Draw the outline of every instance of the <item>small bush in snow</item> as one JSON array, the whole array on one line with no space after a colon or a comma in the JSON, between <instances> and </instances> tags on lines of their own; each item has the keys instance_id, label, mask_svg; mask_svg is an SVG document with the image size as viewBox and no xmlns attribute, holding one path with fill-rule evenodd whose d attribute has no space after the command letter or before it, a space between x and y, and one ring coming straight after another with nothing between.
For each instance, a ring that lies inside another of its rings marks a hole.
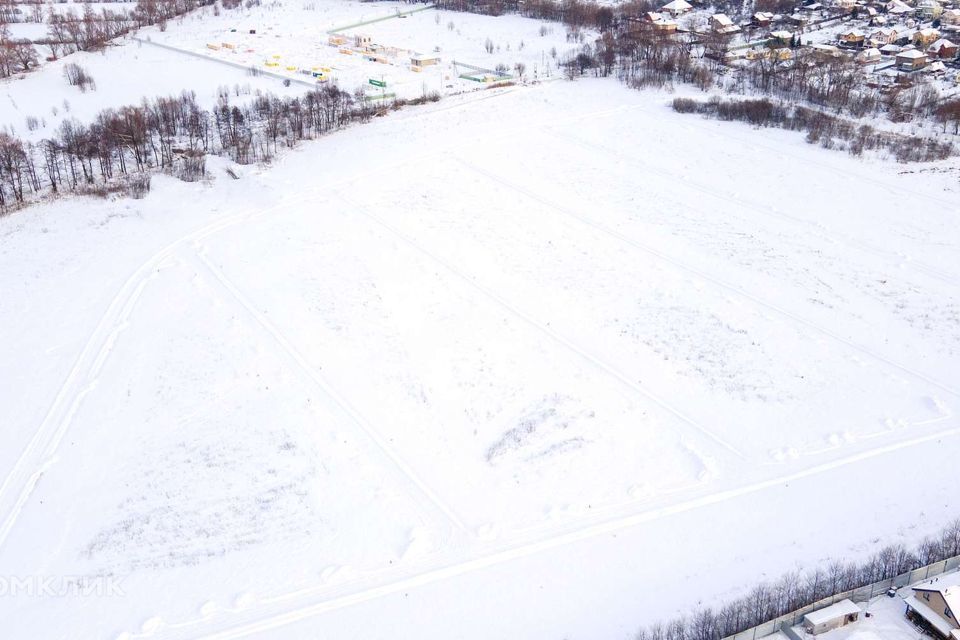
<instances>
[{"instance_id":1,"label":"small bush in snow","mask_svg":"<svg viewBox=\"0 0 960 640\"><path fill-rule=\"evenodd\" d=\"M74 63L70 63L64 66L64 75L70 85L78 87L84 94L88 89L92 90L96 90L96 84L92 76L82 67L78 64Z\"/></svg>"}]
</instances>

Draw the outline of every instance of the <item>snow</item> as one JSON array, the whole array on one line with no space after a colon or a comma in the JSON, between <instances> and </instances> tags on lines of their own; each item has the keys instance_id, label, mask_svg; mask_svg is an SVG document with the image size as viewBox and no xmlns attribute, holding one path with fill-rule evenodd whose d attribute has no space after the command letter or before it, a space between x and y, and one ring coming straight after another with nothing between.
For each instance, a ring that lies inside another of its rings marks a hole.
<instances>
[{"instance_id":1,"label":"snow","mask_svg":"<svg viewBox=\"0 0 960 640\"><path fill-rule=\"evenodd\" d=\"M944 593L951 591L956 588L960 588L960 572L955 572L942 575L927 581L912 586L913 590L928 590L937 591Z\"/></svg>"},{"instance_id":2,"label":"snow","mask_svg":"<svg viewBox=\"0 0 960 640\"><path fill-rule=\"evenodd\" d=\"M662 7L661 10L676 13L683 12L692 9L692 5L684 0L673 0Z\"/></svg>"},{"instance_id":3,"label":"snow","mask_svg":"<svg viewBox=\"0 0 960 640\"><path fill-rule=\"evenodd\" d=\"M624 637L640 625L739 594L760 578L832 557L858 558L891 541L915 542L954 516L941 488L955 485L960 321L956 180L951 174L850 158L806 145L801 136L674 114L666 94L633 92L608 79L489 90L403 111L302 146L233 182L213 160L211 183L186 184L158 176L144 201L63 199L0 219L0 328L0 402L6 408L0 460L0 564L9 576L82 576L86 581L120 578L123 594L117 597L30 595L0 599L0 625L10 637L464 637ZM918 492L910 477L920 466L930 491Z\"/></svg>"},{"instance_id":4,"label":"snow","mask_svg":"<svg viewBox=\"0 0 960 640\"><path fill-rule=\"evenodd\" d=\"M898 55L899 58L910 59L914 59L925 58L926 54L920 51L913 49L905 51L901 51Z\"/></svg>"},{"instance_id":5,"label":"snow","mask_svg":"<svg viewBox=\"0 0 960 640\"><path fill-rule=\"evenodd\" d=\"M266 59L279 60L280 67L273 70L293 78L305 77L297 71L318 66L330 69L328 76L349 91L367 85L369 78L386 81L388 91L407 97L418 97L426 91L456 93L478 89L478 83L458 77L475 67L492 70L503 64L512 75L516 64L523 63L530 78L559 76L558 63L565 53L579 50L580 42L568 42L562 26L510 15L496 17L438 10L400 2L372 3L352 1L315 0L300 7L271 4L213 15L203 11L185 17L181 22L162 33L155 29L145 29L140 36L215 60L264 69ZM373 44L397 50L395 55L385 51L385 63L368 61L358 51L348 55L341 50L353 47L353 37L368 36ZM412 54L435 54L440 57L442 63L416 72L409 67ZM328 44L330 32L348 37L347 46ZM225 42L234 46L213 51L207 45ZM399 19L396 12L410 12L412 7L416 12ZM487 52L487 39L493 49Z\"/></svg>"},{"instance_id":6,"label":"snow","mask_svg":"<svg viewBox=\"0 0 960 640\"><path fill-rule=\"evenodd\" d=\"M295 86L285 88L280 80L264 77L253 77L243 70L189 57L126 39L123 45L108 47L101 53L80 52L44 65L37 71L0 82L0 123L12 128L17 135L30 141L53 137L60 122L66 119L76 119L85 123L90 123L101 110L140 103L142 99L178 95L183 91L196 92L198 103L207 108L215 106L221 87L239 101L259 89L283 95L302 93L306 88ZM76 87L69 86L63 74L65 64L79 64L87 70L96 82L96 90L82 92ZM25 124L26 118L31 116L42 120L42 126L31 132ZM189 65L190 73L183 73L183 65Z\"/></svg>"},{"instance_id":7,"label":"snow","mask_svg":"<svg viewBox=\"0 0 960 640\"><path fill-rule=\"evenodd\" d=\"M920 634L914 625L906 618L904 601L899 597L880 596L863 605L870 616L861 615L858 621L818 635L819 640L916 640Z\"/></svg>"},{"instance_id":8,"label":"snow","mask_svg":"<svg viewBox=\"0 0 960 640\"><path fill-rule=\"evenodd\" d=\"M844 599L827 607L809 613L804 616L804 620L810 624L816 626L833 620L837 618L844 617L851 614L859 614L861 611L858 605L848 599Z\"/></svg>"}]
</instances>

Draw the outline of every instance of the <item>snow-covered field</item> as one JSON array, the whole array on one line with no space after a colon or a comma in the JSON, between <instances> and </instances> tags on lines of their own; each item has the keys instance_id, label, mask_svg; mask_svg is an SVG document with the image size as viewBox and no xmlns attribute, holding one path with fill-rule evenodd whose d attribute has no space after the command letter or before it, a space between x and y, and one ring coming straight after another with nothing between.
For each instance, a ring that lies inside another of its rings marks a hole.
<instances>
[{"instance_id":1,"label":"snow-covered field","mask_svg":"<svg viewBox=\"0 0 960 640\"><path fill-rule=\"evenodd\" d=\"M292 151L275 165L230 181L216 161L209 184L185 184L159 176L144 201L63 199L0 220L0 399L3 441L0 458L0 584L50 578L55 588L0 594L0 629L4 638L520 638L624 638L640 625L736 594L759 579L838 555L856 557L892 541L914 542L956 515L960 333L960 192L951 173L857 160L806 145L798 135L674 115L664 94L631 92L613 80L549 83L463 95L354 127ZM65 586L67 576L94 591L108 580L120 589L97 594Z\"/></svg>"},{"instance_id":2,"label":"snow-covered field","mask_svg":"<svg viewBox=\"0 0 960 640\"><path fill-rule=\"evenodd\" d=\"M252 76L244 70L189 56L130 40L124 40L122 46L110 46L102 52L78 52L52 62L45 62L38 71L9 79L0 84L0 122L26 141L55 137L58 125L66 119L75 119L88 124L104 109L140 104L143 99L178 95L185 90L194 92L200 105L206 109L214 106L222 89L235 101L246 100L255 90L269 91L279 95L296 95L308 89L300 85L283 86L282 80L265 76ZM68 84L63 74L63 67L68 64L80 64L94 79L97 89L84 92ZM31 132L26 123L27 117L36 117L41 125Z\"/></svg>"}]
</instances>

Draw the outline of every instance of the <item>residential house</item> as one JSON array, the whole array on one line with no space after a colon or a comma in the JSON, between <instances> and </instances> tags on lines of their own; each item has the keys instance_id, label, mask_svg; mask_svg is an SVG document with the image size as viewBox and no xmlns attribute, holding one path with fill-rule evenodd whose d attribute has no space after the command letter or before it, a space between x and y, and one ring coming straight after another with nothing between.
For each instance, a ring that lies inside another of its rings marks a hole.
<instances>
[{"instance_id":1,"label":"residential house","mask_svg":"<svg viewBox=\"0 0 960 640\"><path fill-rule=\"evenodd\" d=\"M656 31L665 32L673 32L677 30L677 23L661 13L657 12L647 12L644 16L643 21L649 24L651 24Z\"/></svg>"},{"instance_id":2,"label":"residential house","mask_svg":"<svg viewBox=\"0 0 960 640\"><path fill-rule=\"evenodd\" d=\"M765 27L769 26L774 18L774 14L769 12L755 12L752 17L752 23L757 26L761 27Z\"/></svg>"},{"instance_id":3,"label":"residential house","mask_svg":"<svg viewBox=\"0 0 960 640\"><path fill-rule=\"evenodd\" d=\"M927 51L928 57L943 60L952 60L956 58L958 54L958 45L949 40L944 38L940 38L927 47Z\"/></svg>"},{"instance_id":4,"label":"residential house","mask_svg":"<svg viewBox=\"0 0 960 640\"><path fill-rule=\"evenodd\" d=\"M881 47L888 44L892 44L896 42L898 37L897 29L892 27L883 27L870 34L868 41L871 46L876 47Z\"/></svg>"},{"instance_id":5,"label":"residential house","mask_svg":"<svg viewBox=\"0 0 960 640\"><path fill-rule=\"evenodd\" d=\"M869 47L859 52L856 56L856 61L862 64L874 64L880 62L882 59L882 55L879 49L875 47Z\"/></svg>"},{"instance_id":6,"label":"residential house","mask_svg":"<svg viewBox=\"0 0 960 640\"><path fill-rule=\"evenodd\" d=\"M904 71L914 71L924 68L927 64L928 60L926 54L916 49L901 50L896 57L896 65L899 70Z\"/></svg>"},{"instance_id":7,"label":"residential house","mask_svg":"<svg viewBox=\"0 0 960 640\"><path fill-rule=\"evenodd\" d=\"M926 28L920 30L913 34L912 43L918 47L927 47L938 39L940 38L940 33L937 29L931 28Z\"/></svg>"},{"instance_id":8,"label":"residential house","mask_svg":"<svg viewBox=\"0 0 960 640\"><path fill-rule=\"evenodd\" d=\"M710 26L712 31L719 34L732 34L740 31L740 27L732 22L732 20L725 14L721 13L711 16L710 21Z\"/></svg>"},{"instance_id":9,"label":"residential house","mask_svg":"<svg viewBox=\"0 0 960 640\"><path fill-rule=\"evenodd\" d=\"M933 20L939 18L942 14L943 8L937 0L921 0L917 3L916 12L922 19L929 20Z\"/></svg>"},{"instance_id":10,"label":"residential house","mask_svg":"<svg viewBox=\"0 0 960 640\"><path fill-rule=\"evenodd\" d=\"M885 5L885 9L887 13L895 15L904 15L913 13L914 9L901 0L892 0Z\"/></svg>"},{"instance_id":11,"label":"residential house","mask_svg":"<svg viewBox=\"0 0 960 640\"><path fill-rule=\"evenodd\" d=\"M685 0L673 0L661 8L661 12L668 13L677 16L689 12L693 8L691 4Z\"/></svg>"},{"instance_id":12,"label":"residential house","mask_svg":"<svg viewBox=\"0 0 960 640\"><path fill-rule=\"evenodd\" d=\"M841 46L851 48L858 48L863 47L867 36L857 28L853 28L840 33L838 38Z\"/></svg>"},{"instance_id":13,"label":"residential house","mask_svg":"<svg viewBox=\"0 0 960 640\"><path fill-rule=\"evenodd\" d=\"M929 629L944 640L951 640L959 634L956 633L960 626L956 616L960 614L960 573L947 574L913 587L913 595L906 599L907 609L906 613L907 617Z\"/></svg>"}]
</instances>

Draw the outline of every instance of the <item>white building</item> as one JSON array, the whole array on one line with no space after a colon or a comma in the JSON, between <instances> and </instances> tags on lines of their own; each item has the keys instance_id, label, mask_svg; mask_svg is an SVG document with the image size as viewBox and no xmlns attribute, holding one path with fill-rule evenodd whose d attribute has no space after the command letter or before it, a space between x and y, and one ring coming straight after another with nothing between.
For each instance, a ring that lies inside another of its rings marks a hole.
<instances>
[{"instance_id":1,"label":"white building","mask_svg":"<svg viewBox=\"0 0 960 640\"><path fill-rule=\"evenodd\" d=\"M813 635L818 635L857 621L861 612L860 608L848 598L827 607L805 615L803 621L804 630Z\"/></svg>"}]
</instances>

